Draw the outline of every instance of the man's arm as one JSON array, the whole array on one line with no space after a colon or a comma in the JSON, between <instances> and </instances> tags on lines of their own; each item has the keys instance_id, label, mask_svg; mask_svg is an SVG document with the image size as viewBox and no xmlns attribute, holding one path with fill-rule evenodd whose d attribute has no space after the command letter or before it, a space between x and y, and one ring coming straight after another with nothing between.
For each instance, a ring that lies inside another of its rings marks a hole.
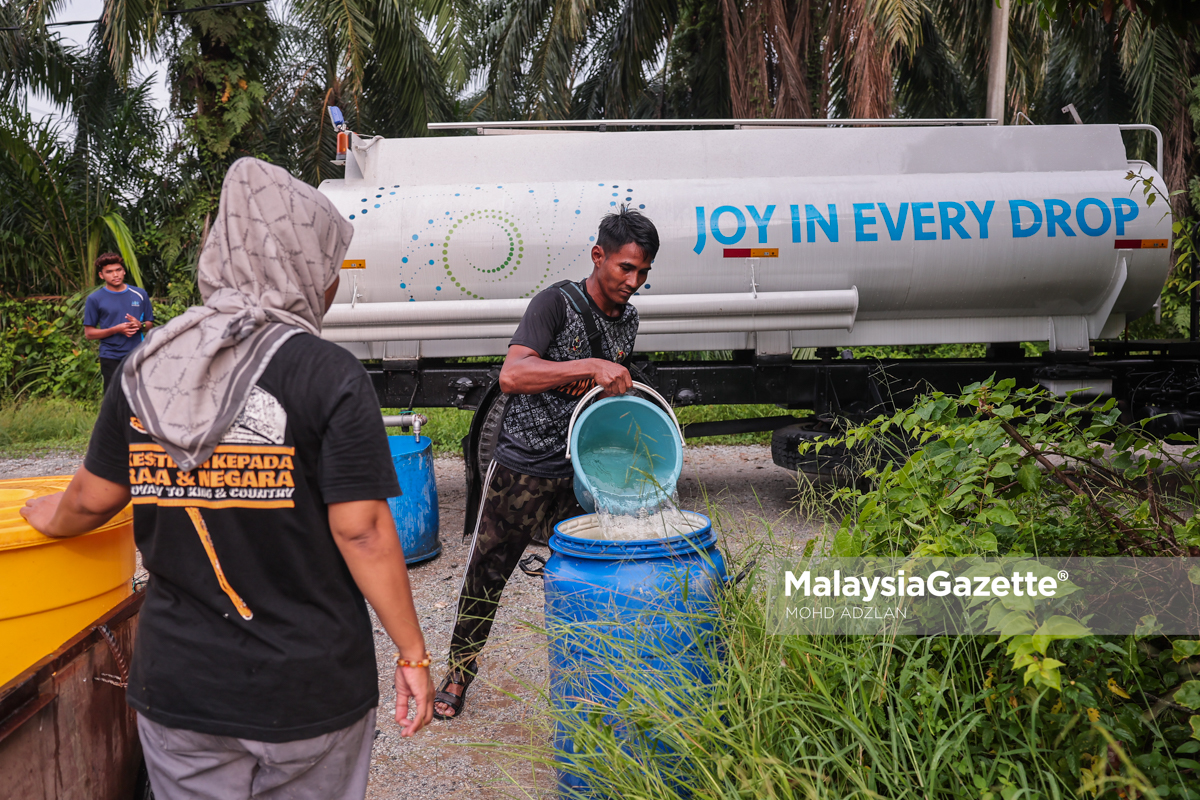
<instances>
[{"instance_id":1,"label":"man's arm","mask_svg":"<svg viewBox=\"0 0 1200 800\"><path fill-rule=\"evenodd\" d=\"M499 378L501 389L505 394L537 394L582 379L590 378L605 389L605 396L620 395L632 388L632 379L628 370L622 365L602 359L592 358L558 362L543 359L536 351L528 347L513 344L509 348Z\"/></svg>"},{"instance_id":2,"label":"man's arm","mask_svg":"<svg viewBox=\"0 0 1200 800\"><path fill-rule=\"evenodd\" d=\"M131 495L129 487L114 483L89 472L85 467L80 467L65 491L29 500L20 510L21 514L32 527L45 535L56 538L67 538L80 535L101 526L107 522L129 503Z\"/></svg>"},{"instance_id":3,"label":"man's arm","mask_svg":"<svg viewBox=\"0 0 1200 800\"><path fill-rule=\"evenodd\" d=\"M381 622L398 649L402 659L419 661L424 658L426 647L413 602L404 556L388 505L385 500L364 500L329 504L328 519L335 541L357 585L376 612ZM397 699L395 716L404 736L411 736L431 720L433 711L433 690L428 668L397 666L395 676ZM415 719L407 720L409 696L416 701Z\"/></svg>"}]
</instances>

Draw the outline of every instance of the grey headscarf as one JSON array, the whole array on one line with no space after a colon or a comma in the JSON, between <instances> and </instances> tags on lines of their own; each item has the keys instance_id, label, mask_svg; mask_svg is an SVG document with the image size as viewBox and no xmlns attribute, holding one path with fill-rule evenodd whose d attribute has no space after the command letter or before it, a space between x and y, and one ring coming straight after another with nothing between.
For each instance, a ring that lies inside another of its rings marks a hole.
<instances>
[{"instance_id":1,"label":"grey headscarf","mask_svg":"<svg viewBox=\"0 0 1200 800\"><path fill-rule=\"evenodd\" d=\"M334 283L354 229L325 196L280 168L247 157L234 163L224 179L217 218L202 249L198 265L198 283L204 305L193 307L167 324L149 332L143 344L130 355L122 369L122 388L135 414L154 440L162 445L183 471L191 470L208 459L245 404L247 397L280 345L299 332L320 333L325 291Z\"/></svg>"}]
</instances>

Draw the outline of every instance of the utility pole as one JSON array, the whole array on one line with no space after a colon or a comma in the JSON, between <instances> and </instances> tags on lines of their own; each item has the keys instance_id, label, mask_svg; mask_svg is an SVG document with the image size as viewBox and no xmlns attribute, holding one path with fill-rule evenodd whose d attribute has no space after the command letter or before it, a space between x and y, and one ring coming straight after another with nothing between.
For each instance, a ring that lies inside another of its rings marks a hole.
<instances>
[{"instance_id":1,"label":"utility pole","mask_svg":"<svg viewBox=\"0 0 1200 800\"><path fill-rule=\"evenodd\" d=\"M1005 113L1008 31L1010 0L993 0L991 21L986 104L986 117L997 119L1000 125L1005 124Z\"/></svg>"}]
</instances>

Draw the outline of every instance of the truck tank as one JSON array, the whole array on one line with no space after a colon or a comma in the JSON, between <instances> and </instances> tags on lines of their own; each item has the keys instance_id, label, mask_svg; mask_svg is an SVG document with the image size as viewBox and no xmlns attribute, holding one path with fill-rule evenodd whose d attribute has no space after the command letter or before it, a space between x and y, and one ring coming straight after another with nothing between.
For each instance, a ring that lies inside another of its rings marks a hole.
<instances>
[{"instance_id":1,"label":"truck tank","mask_svg":"<svg viewBox=\"0 0 1200 800\"><path fill-rule=\"evenodd\" d=\"M1139 182L1125 179L1130 170L1164 184L1153 165L1128 159L1118 125L969 126L612 132L548 132L532 135L352 139L345 180L326 181L320 187L356 228L334 306L325 319L324 336L368 360L502 354L530 296L564 278L580 279L591 272L590 250L600 218L623 204L649 215L660 232L661 246L648 280L634 301L642 317L637 351L753 350L762 355L791 353L792 348L943 343L1049 341L1051 351L1087 351L1090 339L1113 336L1153 307L1168 273L1172 221L1165 203L1148 206Z\"/></svg>"}]
</instances>

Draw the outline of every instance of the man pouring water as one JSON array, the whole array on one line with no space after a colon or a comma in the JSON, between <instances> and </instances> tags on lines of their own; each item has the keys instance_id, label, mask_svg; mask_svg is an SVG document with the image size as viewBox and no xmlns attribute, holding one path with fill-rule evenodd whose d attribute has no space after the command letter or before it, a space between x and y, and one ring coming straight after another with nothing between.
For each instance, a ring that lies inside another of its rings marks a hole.
<instances>
[{"instance_id":1,"label":"man pouring water","mask_svg":"<svg viewBox=\"0 0 1200 800\"><path fill-rule=\"evenodd\" d=\"M435 717L444 720L461 714L467 689L478 671L478 660L489 633L502 592L527 545L540 533L542 540L558 521L583 513L574 496L571 462L565 457L568 422L577 403L593 386L603 387L605 396L625 394L633 385L627 366L638 331L638 312L628 301L646 280L660 243L656 228L647 217L625 207L602 218L591 254L594 270L584 281L561 281L533 297L510 343L499 378L501 390L510 396L492 461L484 481L483 494L460 595L449 655L449 670L435 697Z\"/></svg>"}]
</instances>

